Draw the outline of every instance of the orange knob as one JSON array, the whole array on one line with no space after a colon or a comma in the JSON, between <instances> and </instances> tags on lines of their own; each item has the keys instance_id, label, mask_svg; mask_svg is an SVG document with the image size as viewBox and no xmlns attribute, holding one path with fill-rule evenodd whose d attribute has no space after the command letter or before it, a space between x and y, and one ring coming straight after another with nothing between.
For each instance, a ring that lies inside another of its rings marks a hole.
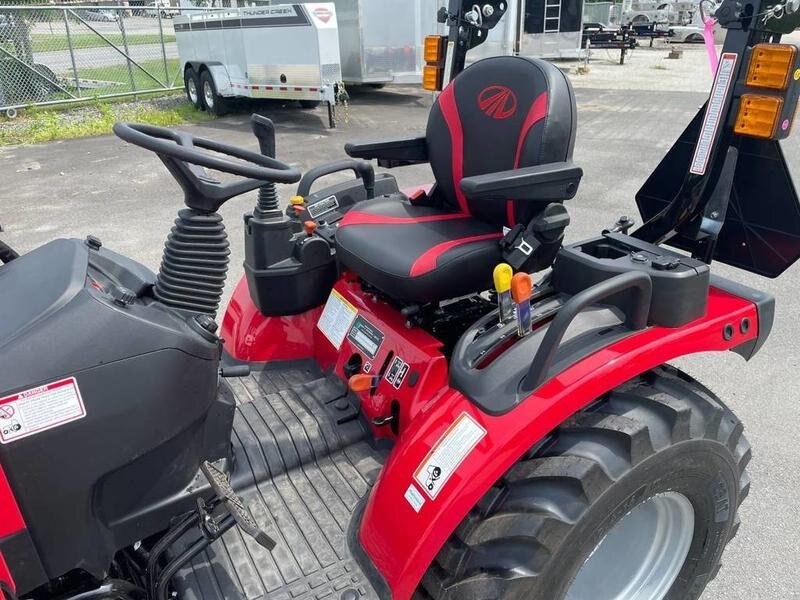
<instances>
[{"instance_id":1,"label":"orange knob","mask_svg":"<svg viewBox=\"0 0 800 600\"><path fill-rule=\"evenodd\" d=\"M365 392L371 390L375 381L375 377L368 374L357 374L350 377L348 381L348 385L351 391L356 392Z\"/></svg>"},{"instance_id":2,"label":"orange knob","mask_svg":"<svg viewBox=\"0 0 800 600\"><path fill-rule=\"evenodd\" d=\"M531 298L532 292L532 279L530 275L526 273L521 272L516 274L512 277L511 286L511 292L515 303L519 304Z\"/></svg>"},{"instance_id":3,"label":"orange knob","mask_svg":"<svg viewBox=\"0 0 800 600\"><path fill-rule=\"evenodd\" d=\"M304 221L303 225L307 236L309 236L313 235L314 231L316 230L317 226L316 222L309 220L305 221Z\"/></svg>"}]
</instances>

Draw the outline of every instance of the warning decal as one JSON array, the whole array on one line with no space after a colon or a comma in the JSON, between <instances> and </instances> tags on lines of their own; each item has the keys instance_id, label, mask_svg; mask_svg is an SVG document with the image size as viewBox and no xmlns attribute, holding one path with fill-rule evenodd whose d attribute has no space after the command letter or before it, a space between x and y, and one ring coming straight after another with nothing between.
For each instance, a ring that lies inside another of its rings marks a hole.
<instances>
[{"instance_id":1,"label":"warning decal","mask_svg":"<svg viewBox=\"0 0 800 600\"><path fill-rule=\"evenodd\" d=\"M705 174L713 145L720 123L728 91L731 85L735 67L738 57L736 53L725 53L721 57L716 77L708 103L699 137L690 169L691 173L699 175Z\"/></svg>"},{"instance_id":2,"label":"warning decal","mask_svg":"<svg viewBox=\"0 0 800 600\"><path fill-rule=\"evenodd\" d=\"M462 413L445 432L420 465L414 474L414 478L431 499L435 499L448 480L463 461L488 432L466 413Z\"/></svg>"},{"instance_id":3,"label":"warning decal","mask_svg":"<svg viewBox=\"0 0 800 600\"><path fill-rule=\"evenodd\" d=\"M425 499L413 483L411 483L405 493L404 497L408 502L416 513L420 511L425 502Z\"/></svg>"},{"instance_id":4,"label":"warning decal","mask_svg":"<svg viewBox=\"0 0 800 600\"><path fill-rule=\"evenodd\" d=\"M65 424L83 418L86 413L76 379L72 377L11 395L0 399L0 443L6 444Z\"/></svg>"},{"instance_id":5,"label":"warning decal","mask_svg":"<svg viewBox=\"0 0 800 600\"><path fill-rule=\"evenodd\" d=\"M317 325L320 330L338 351L340 348L358 313L357 309L340 294L336 290L332 290Z\"/></svg>"}]
</instances>

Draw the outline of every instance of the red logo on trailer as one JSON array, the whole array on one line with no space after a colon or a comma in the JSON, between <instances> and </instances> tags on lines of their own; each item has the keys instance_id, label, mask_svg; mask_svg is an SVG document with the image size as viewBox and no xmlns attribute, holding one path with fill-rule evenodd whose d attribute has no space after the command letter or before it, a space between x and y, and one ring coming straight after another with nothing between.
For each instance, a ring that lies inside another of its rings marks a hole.
<instances>
[{"instance_id":1,"label":"red logo on trailer","mask_svg":"<svg viewBox=\"0 0 800 600\"><path fill-rule=\"evenodd\" d=\"M517 98L513 91L508 87L497 85L492 85L483 89L478 96L478 104L481 111L488 116L498 120L509 118L515 114L517 107Z\"/></svg>"},{"instance_id":2,"label":"red logo on trailer","mask_svg":"<svg viewBox=\"0 0 800 600\"><path fill-rule=\"evenodd\" d=\"M329 22L333 15L331 11L327 8L323 7L319 7L314 10L314 15L321 21L325 24Z\"/></svg>"}]
</instances>

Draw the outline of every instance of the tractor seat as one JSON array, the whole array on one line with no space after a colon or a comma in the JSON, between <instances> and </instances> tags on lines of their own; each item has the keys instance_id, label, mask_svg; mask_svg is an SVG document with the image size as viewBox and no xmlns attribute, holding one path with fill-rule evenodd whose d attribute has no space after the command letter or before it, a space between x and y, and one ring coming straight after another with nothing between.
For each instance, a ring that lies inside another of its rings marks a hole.
<instances>
[{"instance_id":1,"label":"tractor seat","mask_svg":"<svg viewBox=\"0 0 800 600\"><path fill-rule=\"evenodd\" d=\"M493 267L503 259L500 244L505 227L528 223L553 200L533 198L516 190L526 200L467 197L460 183L465 178L572 160L576 114L574 95L566 77L558 68L542 60L506 56L484 59L468 67L445 88L432 107L424 141L436 184L421 203L398 193L358 203L341 219L336 236L337 256L341 264L381 291L398 300L413 303L433 302L488 289L491 285Z\"/></svg>"}]
</instances>

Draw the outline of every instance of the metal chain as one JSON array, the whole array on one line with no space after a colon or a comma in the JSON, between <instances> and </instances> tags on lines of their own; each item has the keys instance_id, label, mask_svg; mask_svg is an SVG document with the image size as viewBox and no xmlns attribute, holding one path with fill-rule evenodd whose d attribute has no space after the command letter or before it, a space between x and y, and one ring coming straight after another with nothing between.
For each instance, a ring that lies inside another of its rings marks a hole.
<instances>
[{"instance_id":1,"label":"metal chain","mask_svg":"<svg viewBox=\"0 0 800 600\"><path fill-rule=\"evenodd\" d=\"M349 102L350 96L346 89L345 85L343 81L339 81L336 85L337 90L336 104L343 106L344 110L344 123L346 124L350 123Z\"/></svg>"}]
</instances>

